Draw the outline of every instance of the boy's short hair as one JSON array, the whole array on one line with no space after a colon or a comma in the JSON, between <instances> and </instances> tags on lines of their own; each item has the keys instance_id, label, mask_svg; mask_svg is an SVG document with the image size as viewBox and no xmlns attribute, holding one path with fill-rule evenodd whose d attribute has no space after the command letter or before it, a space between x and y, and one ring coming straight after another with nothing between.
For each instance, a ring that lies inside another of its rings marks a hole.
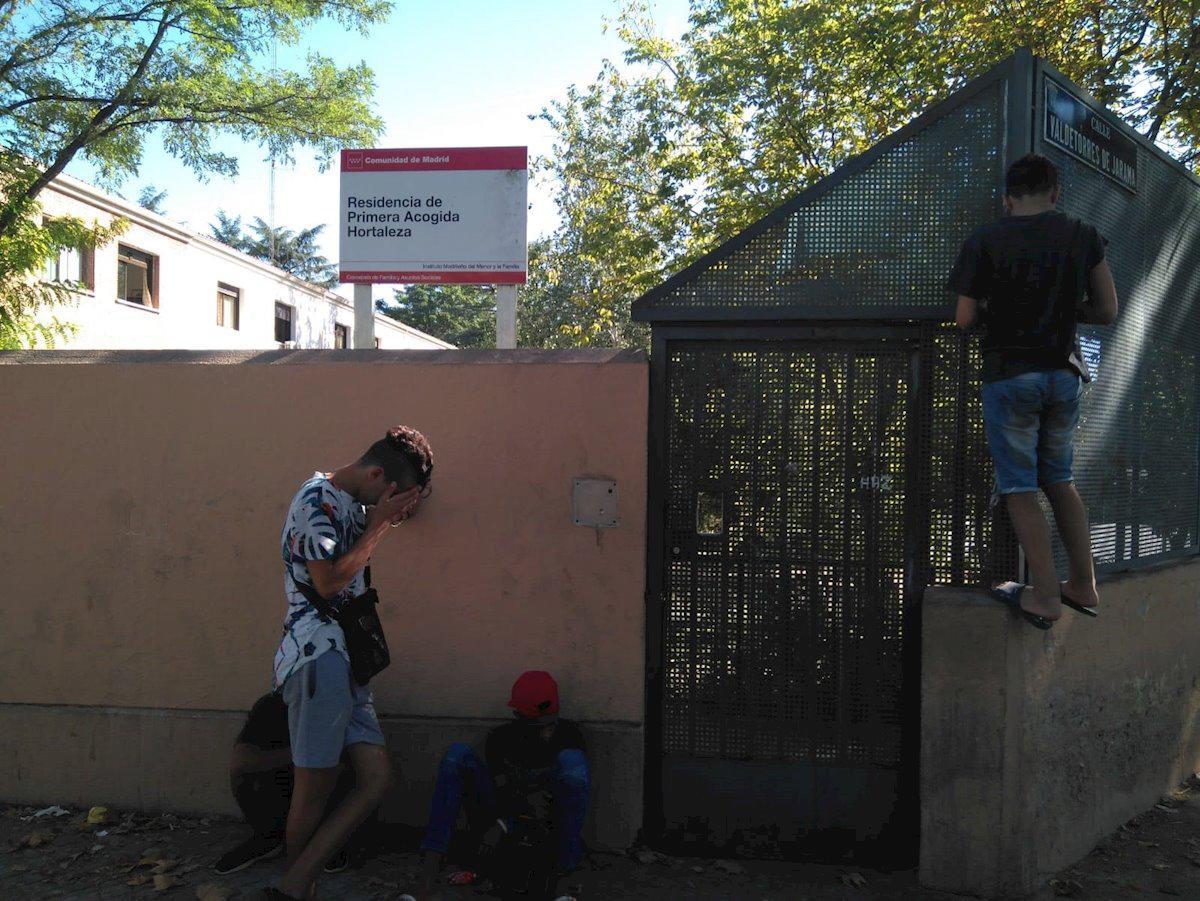
<instances>
[{"instance_id":1,"label":"boy's short hair","mask_svg":"<svg viewBox=\"0 0 1200 901\"><path fill-rule=\"evenodd\" d=\"M360 465L382 467L387 480L396 483L399 490L406 490L413 487L426 488L430 482L433 466L432 451L428 441L423 434L407 426L396 426L391 428L383 438L371 445L359 460Z\"/></svg>"},{"instance_id":2,"label":"boy's short hair","mask_svg":"<svg viewBox=\"0 0 1200 901\"><path fill-rule=\"evenodd\" d=\"M1007 170L1005 181L1005 191L1007 195L1017 198L1048 193L1058 186L1058 169L1050 159L1038 154L1028 154L1015 161Z\"/></svg>"}]
</instances>

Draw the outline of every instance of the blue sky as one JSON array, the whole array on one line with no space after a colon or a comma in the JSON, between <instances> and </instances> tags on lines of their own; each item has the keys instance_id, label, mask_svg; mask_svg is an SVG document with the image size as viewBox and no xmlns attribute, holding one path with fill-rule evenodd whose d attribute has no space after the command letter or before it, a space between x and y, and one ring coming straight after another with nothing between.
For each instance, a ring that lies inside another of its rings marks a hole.
<instances>
[{"instance_id":1,"label":"blue sky","mask_svg":"<svg viewBox=\"0 0 1200 901\"><path fill-rule=\"evenodd\" d=\"M623 46L611 28L605 34L604 21L614 22L621 8L619 0L444 0L440 2L396 1L390 20L363 37L327 22L310 32L299 48L281 48L279 63L282 67L314 47L344 65L364 60L376 73L376 106L386 125L378 147L528 145L531 156L550 152L553 136L546 125L527 119L571 85L593 82L605 57L619 62ZM151 142L138 175L123 184L120 192L132 199L145 183L167 190L166 215L204 233L218 208L248 220L257 215L267 219L269 169L259 148L232 141L222 146L239 157L240 174L235 180L215 177L205 184ZM337 167L321 175L313 159L301 155L294 166L276 168L276 224L297 228L327 222L326 256L336 261ZM548 190L531 183L530 239L554 229L557 219ZM687 0L654 0L654 18L661 32L677 37L687 25ZM67 172L90 182L92 173L85 163L75 162Z\"/></svg>"}]
</instances>

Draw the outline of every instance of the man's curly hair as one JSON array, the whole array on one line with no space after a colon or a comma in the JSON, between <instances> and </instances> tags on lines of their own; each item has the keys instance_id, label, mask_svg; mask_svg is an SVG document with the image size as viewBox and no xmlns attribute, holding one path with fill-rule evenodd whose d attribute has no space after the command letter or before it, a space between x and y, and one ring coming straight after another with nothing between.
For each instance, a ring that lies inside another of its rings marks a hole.
<instances>
[{"instance_id":1,"label":"man's curly hair","mask_svg":"<svg viewBox=\"0 0 1200 901\"><path fill-rule=\"evenodd\" d=\"M383 438L371 445L358 462L363 465L382 467L388 480L396 483L401 490L416 487L424 488L430 483L433 467L433 455L429 442L422 433L410 427L399 425L390 428Z\"/></svg>"}]
</instances>

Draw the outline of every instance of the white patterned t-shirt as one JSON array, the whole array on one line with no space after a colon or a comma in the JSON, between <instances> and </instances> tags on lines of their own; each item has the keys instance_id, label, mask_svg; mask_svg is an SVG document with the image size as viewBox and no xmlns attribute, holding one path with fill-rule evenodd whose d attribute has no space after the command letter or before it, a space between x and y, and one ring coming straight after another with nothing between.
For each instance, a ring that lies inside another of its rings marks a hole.
<instances>
[{"instance_id":1,"label":"white patterned t-shirt","mask_svg":"<svg viewBox=\"0 0 1200 901\"><path fill-rule=\"evenodd\" d=\"M333 560L348 552L365 530L366 509L346 492L336 488L325 474L317 473L304 482L291 502L281 536L287 609L281 642L274 659L273 686L279 688L294 670L328 651L336 651L349 660L342 631L336 622L320 613L295 586L298 581L313 588L313 583L306 564L307 560ZM364 572L360 569L343 590L329 603L334 609L366 590Z\"/></svg>"}]
</instances>

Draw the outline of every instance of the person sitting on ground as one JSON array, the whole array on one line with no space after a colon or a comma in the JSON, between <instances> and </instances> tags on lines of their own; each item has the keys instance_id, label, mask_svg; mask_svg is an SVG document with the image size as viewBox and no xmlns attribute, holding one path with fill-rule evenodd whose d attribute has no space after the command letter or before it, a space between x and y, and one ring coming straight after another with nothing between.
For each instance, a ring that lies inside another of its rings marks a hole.
<instances>
[{"instance_id":1,"label":"person sitting on ground","mask_svg":"<svg viewBox=\"0 0 1200 901\"><path fill-rule=\"evenodd\" d=\"M1004 201L1008 216L977 229L964 243L947 285L957 296L956 324L964 330L982 324L982 403L986 436L993 460L998 493L1002 495L1031 572L1032 586L1009 582L995 588L993 594L1039 629L1048 629L1062 614L1062 604L1094 617L1098 602L1087 513L1073 482L1074 439L1085 367L1077 346L1077 322L1111 324L1117 319L1118 303L1113 278L1105 258L1105 241L1095 227L1056 210L1060 195L1057 168L1044 156L1030 154L1016 161L1007 171ZM1053 559L1050 530L1036 498L1040 487L1050 502L1069 561L1069 580L1060 584Z\"/></svg>"},{"instance_id":2,"label":"person sitting on ground","mask_svg":"<svg viewBox=\"0 0 1200 901\"><path fill-rule=\"evenodd\" d=\"M478 858L481 846L496 847L515 827L521 814L528 813L527 798L536 790L549 794L554 860L558 876L566 876L579 866L582 856L581 834L588 802L590 777L583 736L577 724L559 717L560 703L557 684L549 672L525 671L513 685L509 704L515 720L492 730L486 737L483 760L472 747L462 742L452 745L441 760L425 836L421 846L424 858L425 892L433 891L461 808L466 810L471 833L466 852Z\"/></svg>"},{"instance_id":3,"label":"person sitting on ground","mask_svg":"<svg viewBox=\"0 0 1200 901\"><path fill-rule=\"evenodd\" d=\"M268 693L255 702L233 746L230 761L230 783L234 797L252 831L251 836L220 857L213 866L218 874L225 875L240 871L257 862L274 858L283 852L286 821L293 788L293 773L286 705L278 693ZM364 849L375 824L374 813L359 829L341 851L326 864L324 872L335 873L346 869L352 857ZM341 773L327 808L331 810L345 798L353 786L353 776L343 755Z\"/></svg>"},{"instance_id":4,"label":"person sitting on ground","mask_svg":"<svg viewBox=\"0 0 1200 901\"><path fill-rule=\"evenodd\" d=\"M359 459L330 473L317 473L300 486L289 507L281 537L287 611L282 639L275 656L273 687L280 690L287 707L294 785L286 827L287 867L278 886L262 890L266 899L307 899L315 892L316 879L324 867L381 801L393 783L392 771L370 688L355 681L342 627L318 608L325 605L335 611L366 592L366 567L380 541L412 516L429 490L433 461L428 441L416 430L398 425L369 447ZM326 807L338 777L338 761L345 752L355 776L354 788L327 816Z\"/></svg>"}]
</instances>

